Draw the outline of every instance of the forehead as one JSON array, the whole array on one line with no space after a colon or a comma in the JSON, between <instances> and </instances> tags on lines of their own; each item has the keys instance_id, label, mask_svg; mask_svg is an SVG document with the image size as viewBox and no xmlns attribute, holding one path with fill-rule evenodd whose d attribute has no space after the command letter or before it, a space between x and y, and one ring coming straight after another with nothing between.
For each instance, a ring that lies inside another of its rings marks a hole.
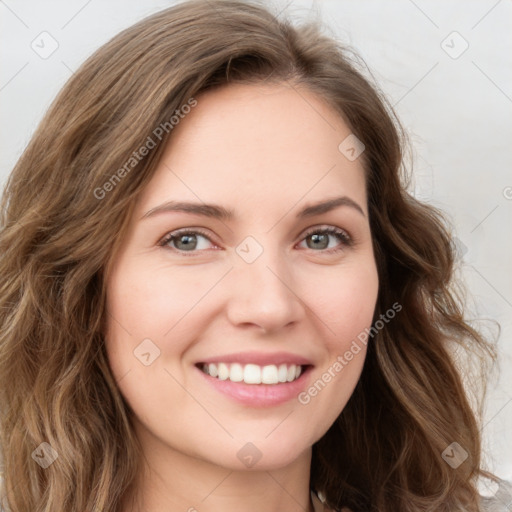
<instances>
[{"instance_id":1,"label":"forehead","mask_svg":"<svg viewBox=\"0 0 512 512\"><path fill-rule=\"evenodd\" d=\"M141 208L152 207L155 202L171 199L182 199L230 203L230 207L244 200L261 204L276 198L290 206L304 198L311 201L330 195L349 194L360 202L365 202L364 173L360 159L351 162L341 153L338 145L352 133L339 114L322 99L307 89L285 84L275 85L232 84L196 96L197 105L174 127L158 167L141 200Z\"/></svg>"}]
</instances>

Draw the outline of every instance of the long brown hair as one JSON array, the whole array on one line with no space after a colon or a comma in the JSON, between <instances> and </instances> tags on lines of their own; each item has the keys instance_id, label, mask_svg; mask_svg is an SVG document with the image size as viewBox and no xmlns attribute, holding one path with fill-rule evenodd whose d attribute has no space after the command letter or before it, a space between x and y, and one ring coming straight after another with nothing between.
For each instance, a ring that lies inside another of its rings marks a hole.
<instances>
[{"instance_id":1,"label":"long brown hair","mask_svg":"<svg viewBox=\"0 0 512 512\"><path fill-rule=\"evenodd\" d=\"M105 278L137 197L151 178L167 141L173 135L169 120L202 91L230 83L286 83L308 87L335 109L365 146L364 158L371 228L381 285L374 320L397 302L403 307L398 316L370 340L363 372L351 399L331 428L313 447L311 488L323 493L331 507L380 512L478 510L477 477L490 474L481 469L481 440L479 426L483 395L475 392L475 405L464 382L466 367L456 364L453 346L476 356L484 368L495 359L494 346L467 322L460 284L454 277L455 263L449 225L438 210L417 200L407 191L404 161L405 137L392 109L351 52L326 34L318 21L295 26L281 15L279 19L258 3L239 0L191 0L154 14L115 36L80 67L56 98L9 177L2 201L0 244L0 431L6 495L12 512L119 510L121 499L138 474L141 448L133 433L130 412L110 371L102 335L108 313L105 307ZM468 453L468 458L455 469L441 455L455 441ZM150 142L155 144L142 156L133 154ZM38 456L51 463L44 469L35 462ZM484 374L476 382L485 390Z\"/></svg>"}]
</instances>

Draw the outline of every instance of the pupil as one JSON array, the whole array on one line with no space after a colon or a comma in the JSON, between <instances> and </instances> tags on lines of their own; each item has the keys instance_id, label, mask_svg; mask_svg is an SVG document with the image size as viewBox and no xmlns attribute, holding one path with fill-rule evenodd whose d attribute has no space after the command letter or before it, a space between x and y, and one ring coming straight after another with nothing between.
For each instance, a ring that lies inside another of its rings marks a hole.
<instances>
[{"instance_id":1,"label":"pupil","mask_svg":"<svg viewBox=\"0 0 512 512\"><path fill-rule=\"evenodd\" d=\"M194 236L188 235L182 235L179 239L179 243L184 245L185 248L189 248L194 245Z\"/></svg>"},{"instance_id":2,"label":"pupil","mask_svg":"<svg viewBox=\"0 0 512 512\"><path fill-rule=\"evenodd\" d=\"M322 241L321 239L323 236L325 242L326 238L327 238L325 234L313 234L312 236L312 240L315 242ZM323 248L325 248L325 243L322 245L322 249ZM317 246L318 248L318 244L316 244Z\"/></svg>"}]
</instances>

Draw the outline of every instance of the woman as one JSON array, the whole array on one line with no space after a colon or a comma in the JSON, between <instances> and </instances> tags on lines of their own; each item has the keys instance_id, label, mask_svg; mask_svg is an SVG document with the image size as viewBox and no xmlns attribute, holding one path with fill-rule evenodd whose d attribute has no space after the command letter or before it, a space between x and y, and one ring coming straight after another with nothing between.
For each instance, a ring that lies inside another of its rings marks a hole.
<instances>
[{"instance_id":1,"label":"woman","mask_svg":"<svg viewBox=\"0 0 512 512\"><path fill-rule=\"evenodd\" d=\"M402 184L402 134L389 106L334 41L322 35L318 26L293 27L255 4L234 0L192 1L159 12L119 34L91 57L63 88L13 171L3 197L0 315L2 328L0 345L1 433L6 500L9 510L210 511L358 511L483 510L476 486L478 476L500 480L482 468L479 425L453 354L456 345L488 363L495 358L494 347L467 323L453 283L453 249L441 213L411 197ZM490 506L507 508L505 485Z\"/></svg>"}]
</instances>

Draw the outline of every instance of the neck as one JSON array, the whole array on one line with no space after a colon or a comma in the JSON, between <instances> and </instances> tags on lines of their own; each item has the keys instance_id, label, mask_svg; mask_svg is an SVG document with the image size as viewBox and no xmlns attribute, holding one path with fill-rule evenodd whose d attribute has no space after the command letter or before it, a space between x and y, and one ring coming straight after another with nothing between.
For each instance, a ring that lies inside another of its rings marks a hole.
<instances>
[{"instance_id":1,"label":"neck","mask_svg":"<svg viewBox=\"0 0 512 512\"><path fill-rule=\"evenodd\" d=\"M226 468L180 452L158 441L147 432L141 438L144 451L144 468L133 487L124 497L120 512L172 512L176 511L191 512L262 512L313 512L309 486L311 458L311 449L301 454L291 463L286 466L275 469L256 469L238 470Z\"/></svg>"}]
</instances>

